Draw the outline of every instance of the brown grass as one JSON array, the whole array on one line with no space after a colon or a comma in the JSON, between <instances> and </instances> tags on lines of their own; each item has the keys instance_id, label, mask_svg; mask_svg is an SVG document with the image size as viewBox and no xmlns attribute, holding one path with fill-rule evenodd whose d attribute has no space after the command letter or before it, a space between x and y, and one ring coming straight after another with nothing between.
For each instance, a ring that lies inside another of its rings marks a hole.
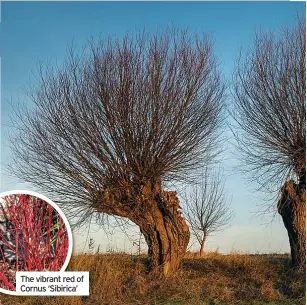
<instances>
[{"instance_id":1,"label":"brown grass","mask_svg":"<svg viewBox=\"0 0 307 305\"><path fill-rule=\"evenodd\" d=\"M296 305L305 304L305 276L291 269L289 265L290 261L288 255L252 255L236 253L225 255L213 252L200 259L193 253L187 254L183 262L181 270L174 275L166 279L151 275L146 272L146 256L139 257L125 254L113 254L77 255L73 256L69 266L69 270L80 271L90 271L90 297L23 297L1 296L2 305L20 304L25 305L79 305L83 304L92 305L148 305L152 304L175 305L183 304L192 305L204 304L211 305L233 304L260 305L264 304L279 305Z\"/></svg>"}]
</instances>

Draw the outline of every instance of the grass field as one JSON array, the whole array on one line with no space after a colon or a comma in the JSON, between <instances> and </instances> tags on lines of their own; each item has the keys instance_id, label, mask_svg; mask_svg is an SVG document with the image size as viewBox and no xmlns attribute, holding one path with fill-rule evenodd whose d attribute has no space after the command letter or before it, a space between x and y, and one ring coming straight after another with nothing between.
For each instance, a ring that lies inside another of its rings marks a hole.
<instances>
[{"instance_id":1,"label":"grass field","mask_svg":"<svg viewBox=\"0 0 307 305\"><path fill-rule=\"evenodd\" d=\"M146 255L140 257L121 253L109 254L86 254L73 256L69 266L69 270L80 271L90 271L90 297L17 297L1 295L0 300L3 305L21 304L26 305L79 305L83 304L92 305L143 305L147 304L172 305L220 305L225 304L260 305L264 304L277 305L298 305L305 304L305 275L291 269L290 264L290 259L288 255L251 255L238 253L225 255L213 252L208 254L203 258L198 258L194 253L187 254L182 264L181 270L171 277L164 279L146 273Z\"/></svg>"}]
</instances>

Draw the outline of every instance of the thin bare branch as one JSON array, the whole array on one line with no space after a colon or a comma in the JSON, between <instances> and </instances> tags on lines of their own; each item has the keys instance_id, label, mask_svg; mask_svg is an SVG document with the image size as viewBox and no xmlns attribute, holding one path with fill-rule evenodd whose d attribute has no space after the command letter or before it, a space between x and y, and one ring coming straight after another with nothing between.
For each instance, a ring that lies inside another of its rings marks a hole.
<instances>
[{"instance_id":1,"label":"thin bare branch","mask_svg":"<svg viewBox=\"0 0 307 305\"><path fill-rule=\"evenodd\" d=\"M129 218L140 205L145 204L139 199L144 185L155 185L157 181L180 180L190 177L200 168L213 162L218 151L217 145L220 140L221 127L223 122L222 110L224 97L224 86L217 69L217 64L213 55L211 43L207 37L193 37L187 33L169 30L161 34L150 35L144 32L134 35L127 35L122 39L108 39L93 43L79 54L71 50L65 63L60 67L48 66L40 69L40 83L38 89L30 91L30 97L35 105L34 109L24 110L18 117L19 131L12 139L14 159L10 168L15 175L34 185L63 205L71 219L78 219L78 225L94 214L97 221L103 223L108 215L115 215Z\"/></svg>"},{"instance_id":2,"label":"thin bare branch","mask_svg":"<svg viewBox=\"0 0 307 305\"><path fill-rule=\"evenodd\" d=\"M306 67L306 35L305 22L299 20L296 28L284 31L279 39L272 34L260 33L256 35L254 46L245 57L241 56L238 61L236 71L234 75L234 93L235 109L232 114L236 122L235 133L243 158L243 171L249 173L250 180L257 182L262 190L266 187L270 192L279 190L286 180L291 178L305 185L306 180Z\"/></svg>"}]
</instances>

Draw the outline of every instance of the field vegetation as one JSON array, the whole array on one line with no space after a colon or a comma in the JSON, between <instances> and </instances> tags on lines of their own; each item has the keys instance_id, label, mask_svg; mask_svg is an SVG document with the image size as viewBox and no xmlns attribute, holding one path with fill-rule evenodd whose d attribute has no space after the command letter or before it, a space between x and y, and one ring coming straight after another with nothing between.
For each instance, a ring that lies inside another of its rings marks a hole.
<instances>
[{"instance_id":1,"label":"field vegetation","mask_svg":"<svg viewBox=\"0 0 307 305\"><path fill-rule=\"evenodd\" d=\"M204 257L200 258L198 253L187 253L179 270L174 274L168 277L146 272L148 260L146 255L135 256L123 253L91 254L73 255L68 270L81 271L90 270L90 296L48 297L36 296L26 297L1 295L1 304L6 305L18 304L23 305L79 305L83 304L92 305L188 305L224 305L229 304L252 305L296 305L305 304L305 276L290 267L291 260L289 254L278 254L262 255L235 253L224 255L217 252L208 252Z\"/></svg>"}]
</instances>

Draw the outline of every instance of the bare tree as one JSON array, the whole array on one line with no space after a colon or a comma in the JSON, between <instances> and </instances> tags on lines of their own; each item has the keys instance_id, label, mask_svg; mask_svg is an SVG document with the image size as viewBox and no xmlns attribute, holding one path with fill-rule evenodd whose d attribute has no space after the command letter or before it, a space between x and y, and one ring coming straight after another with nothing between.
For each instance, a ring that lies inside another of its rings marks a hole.
<instances>
[{"instance_id":1,"label":"bare tree","mask_svg":"<svg viewBox=\"0 0 307 305\"><path fill-rule=\"evenodd\" d=\"M222 173L220 170L214 173L206 169L200 183L193 186L193 187L189 194L185 193L185 205L184 214L190 226L191 232L196 238L200 245L200 256L203 256L205 252L205 242L208 236L223 230L228 226L233 216L233 211L227 198L226 198L224 186L225 186L225 181L222 177Z\"/></svg>"},{"instance_id":2,"label":"bare tree","mask_svg":"<svg viewBox=\"0 0 307 305\"><path fill-rule=\"evenodd\" d=\"M288 232L291 248L293 265L305 266L306 239L305 224L306 156L306 80L305 76L306 62L306 40L305 25L303 21L299 20L296 28L284 31L279 39L272 34L267 35L262 32L256 36L254 49L250 51L244 60L239 59L234 79L235 80L234 93L236 108L233 115L240 133L237 134L237 139L245 161L243 170L250 173L250 177L258 182L262 188L267 186L272 192L272 186L279 188L284 184L280 192L280 199L278 205L278 211L281 215ZM292 193L289 189L293 189Z\"/></svg>"},{"instance_id":3,"label":"bare tree","mask_svg":"<svg viewBox=\"0 0 307 305\"><path fill-rule=\"evenodd\" d=\"M101 40L98 44L92 43L80 56L70 52L69 58L62 67L41 69L39 87L31 92L30 96L35 106L34 110L23 111L19 116L21 127L13 142L15 174L40 188L63 206L71 219L76 218L79 224L93 214L97 217L97 222L104 224L106 214L127 218L140 227L148 245L150 269L169 274L177 270L188 245L190 235L188 226L178 212L179 202L175 192L163 190L162 182L185 179L213 160L223 119L221 113L224 96L224 86L220 78L210 42L206 37L191 36L184 32L170 30L159 34L151 35L147 33L127 35L122 39Z\"/></svg>"}]
</instances>

